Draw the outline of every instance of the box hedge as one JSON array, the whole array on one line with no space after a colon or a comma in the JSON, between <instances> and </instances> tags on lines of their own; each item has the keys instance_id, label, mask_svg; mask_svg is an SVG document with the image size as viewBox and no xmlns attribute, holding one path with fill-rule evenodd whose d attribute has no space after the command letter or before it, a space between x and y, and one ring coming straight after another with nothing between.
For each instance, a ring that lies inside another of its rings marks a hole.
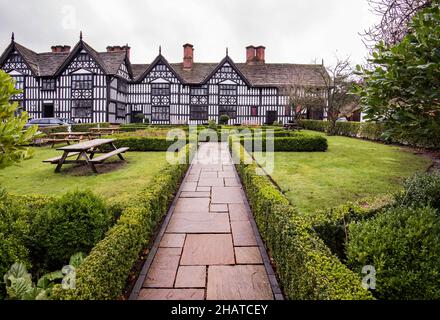
<instances>
[{"instance_id":1,"label":"box hedge","mask_svg":"<svg viewBox=\"0 0 440 320\"><path fill-rule=\"evenodd\" d=\"M76 278L76 289L66 291L57 286L53 292L55 299L90 300L101 300L116 299L122 292L129 274L139 257L139 253L146 247L154 233L155 229L167 212L168 208L189 165L185 164L174 164L160 171L146 187L135 196L123 210L118 221L108 232L105 238L95 246L77 271ZM188 145L179 155L187 158L193 145Z\"/></svg>"},{"instance_id":2,"label":"box hedge","mask_svg":"<svg viewBox=\"0 0 440 320\"><path fill-rule=\"evenodd\" d=\"M352 223L349 228L350 238L347 248L348 265L356 272L360 274L363 267L367 265L375 266L376 274L376 288L373 293L377 298L399 300L440 300L440 219L439 212L431 207L402 207L398 206L369 220Z\"/></svg>"},{"instance_id":3,"label":"box hedge","mask_svg":"<svg viewBox=\"0 0 440 320\"><path fill-rule=\"evenodd\" d=\"M303 133L296 133L286 137L274 137L273 140L274 152L325 152L328 148L328 142L326 138L322 136ZM253 138L243 137L240 138L241 143L246 147L251 145L255 149L259 146L263 147L261 151L266 151L266 148L269 144L270 140L263 136L263 138L257 137ZM248 143L252 141L252 144Z\"/></svg>"},{"instance_id":4,"label":"box hedge","mask_svg":"<svg viewBox=\"0 0 440 320\"><path fill-rule=\"evenodd\" d=\"M392 137L387 134L387 129L382 123L368 122L336 122L335 133L337 135L360 138L369 140L385 142L425 148L436 149L440 148L440 140L433 136L430 140L428 139L422 140L421 137L408 135L396 137ZM317 131L326 132L330 122L318 120L300 120L299 123L304 129Z\"/></svg>"},{"instance_id":5,"label":"box hedge","mask_svg":"<svg viewBox=\"0 0 440 320\"><path fill-rule=\"evenodd\" d=\"M240 157L241 161L237 168L262 237L274 262L280 282L288 299L327 300L372 299L371 294L361 286L360 278L340 262L314 231L309 220L296 212L287 199L276 187L267 176L258 175L258 165L243 151L243 147L236 143L232 145L234 157Z\"/></svg>"}]
</instances>

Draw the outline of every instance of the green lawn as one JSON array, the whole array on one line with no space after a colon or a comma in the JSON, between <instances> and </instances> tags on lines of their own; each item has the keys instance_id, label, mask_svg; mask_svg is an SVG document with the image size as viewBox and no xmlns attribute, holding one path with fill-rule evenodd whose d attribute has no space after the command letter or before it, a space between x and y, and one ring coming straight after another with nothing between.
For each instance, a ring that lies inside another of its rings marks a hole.
<instances>
[{"instance_id":1,"label":"green lawn","mask_svg":"<svg viewBox=\"0 0 440 320\"><path fill-rule=\"evenodd\" d=\"M98 175L93 175L88 167L82 166L65 165L59 174L54 173L55 166L47 163L42 163L43 160L60 155L60 151L47 148L35 148L35 153L33 158L25 161L15 166L9 167L0 171L0 184L8 191L12 193L25 194L42 194L55 195L78 189L89 189L106 199L125 194L130 194L147 185L151 178L155 175L158 170L167 165L165 152L128 152L124 156L128 163L121 162L118 157L114 157L108 160L109 164L97 166L99 172L105 172Z\"/></svg>"},{"instance_id":2,"label":"green lawn","mask_svg":"<svg viewBox=\"0 0 440 320\"><path fill-rule=\"evenodd\" d=\"M389 146L357 139L337 136L338 137L328 137L329 143L329 152L305 153L275 153L275 170L272 176L286 194L292 203L302 212L309 213L317 209L333 207L349 201L354 201L368 197L397 191L400 187L403 178L419 171L425 171L432 163L429 158L415 155L396 146Z\"/></svg>"}]
</instances>

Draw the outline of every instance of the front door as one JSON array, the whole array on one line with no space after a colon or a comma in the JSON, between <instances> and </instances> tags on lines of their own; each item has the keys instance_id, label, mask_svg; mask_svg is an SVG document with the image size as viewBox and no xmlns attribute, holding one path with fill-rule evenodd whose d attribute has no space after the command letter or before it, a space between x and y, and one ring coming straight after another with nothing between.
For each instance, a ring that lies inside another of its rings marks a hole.
<instances>
[{"instance_id":1,"label":"front door","mask_svg":"<svg viewBox=\"0 0 440 320\"><path fill-rule=\"evenodd\" d=\"M267 111L266 119L266 123L269 125L271 125L276 121L278 120L278 116L277 111Z\"/></svg>"},{"instance_id":2,"label":"front door","mask_svg":"<svg viewBox=\"0 0 440 320\"><path fill-rule=\"evenodd\" d=\"M43 104L42 117L45 118L53 118L54 116L54 107L53 103L49 103L51 104Z\"/></svg>"}]
</instances>

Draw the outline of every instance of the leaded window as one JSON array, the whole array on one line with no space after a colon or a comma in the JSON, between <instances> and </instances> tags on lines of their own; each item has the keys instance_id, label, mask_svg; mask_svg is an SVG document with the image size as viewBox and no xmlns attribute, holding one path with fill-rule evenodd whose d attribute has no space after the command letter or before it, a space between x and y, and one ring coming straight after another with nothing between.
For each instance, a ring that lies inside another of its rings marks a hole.
<instances>
[{"instance_id":1,"label":"leaded window","mask_svg":"<svg viewBox=\"0 0 440 320\"><path fill-rule=\"evenodd\" d=\"M190 106L190 120L208 120L208 106L197 106L194 105Z\"/></svg>"},{"instance_id":2,"label":"leaded window","mask_svg":"<svg viewBox=\"0 0 440 320\"><path fill-rule=\"evenodd\" d=\"M41 90L46 91L54 91L55 89L55 79L42 79L41 86Z\"/></svg>"},{"instance_id":3,"label":"leaded window","mask_svg":"<svg viewBox=\"0 0 440 320\"><path fill-rule=\"evenodd\" d=\"M128 85L126 80L124 79L118 79L117 82L117 87L119 92L123 93L127 93L127 91Z\"/></svg>"},{"instance_id":4,"label":"leaded window","mask_svg":"<svg viewBox=\"0 0 440 320\"><path fill-rule=\"evenodd\" d=\"M194 96L197 96L208 95L208 89L206 88L191 88L191 90L190 94Z\"/></svg>"},{"instance_id":5,"label":"leaded window","mask_svg":"<svg viewBox=\"0 0 440 320\"><path fill-rule=\"evenodd\" d=\"M169 121L170 117L170 107L168 106L152 106L152 121Z\"/></svg>"},{"instance_id":6,"label":"leaded window","mask_svg":"<svg viewBox=\"0 0 440 320\"><path fill-rule=\"evenodd\" d=\"M231 119L236 119L237 115L237 85L227 84L222 84L219 88L219 116L226 115Z\"/></svg>"},{"instance_id":7,"label":"leaded window","mask_svg":"<svg viewBox=\"0 0 440 320\"><path fill-rule=\"evenodd\" d=\"M235 119L237 116L237 107L235 106L219 106L219 116L226 115L231 119Z\"/></svg>"},{"instance_id":8,"label":"leaded window","mask_svg":"<svg viewBox=\"0 0 440 320\"><path fill-rule=\"evenodd\" d=\"M237 85L225 84L227 85L224 84L220 85L220 95L237 95Z\"/></svg>"},{"instance_id":9,"label":"leaded window","mask_svg":"<svg viewBox=\"0 0 440 320\"><path fill-rule=\"evenodd\" d=\"M89 90L93 89L93 75L89 74L86 74L82 75L72 75L72 89L75 90Z\"/></svg>"},{"instance_id":10,"label":"leaded window","mask_svg":"<svg viewBox=\"0 0 440 320\"><path fill-rule=\"evenodd\" d=\"M161 96L170 95L170 84L166 83L167 84L152 84L152 95L156 95Z\"/></svg>"},{"instance_id":11,"label":"leaded window","mask_svg":"<svg viewBox=\"0 0 440 320\"><path fill-rule=\"evenodd\" d=\"M126 116L126 109L125 104L121 103L117 103L117 109L116 111L117 117L121 118Z\"/></svg>"},{"instance_id":12,"label":"leaded window","mask_svg":"<svg viewBox=\"0 0 440 320\"><path fill-rule=\"evenodd\" d=\"M160 64L158 64L155 68L156 71L167 71L167 69L166 65Z\"/></svg>"},{"instance_id":13,"label":"leaded window","mask_svg":"<svg viewBox=\"0 0 440 320\"><path fill-rule=\"evenodd\" d=\"M88 118L92 116L93 104L93 100L73 100L72 103L72 113L73 117L78 118Z\"/></svg>"}]
</instances>

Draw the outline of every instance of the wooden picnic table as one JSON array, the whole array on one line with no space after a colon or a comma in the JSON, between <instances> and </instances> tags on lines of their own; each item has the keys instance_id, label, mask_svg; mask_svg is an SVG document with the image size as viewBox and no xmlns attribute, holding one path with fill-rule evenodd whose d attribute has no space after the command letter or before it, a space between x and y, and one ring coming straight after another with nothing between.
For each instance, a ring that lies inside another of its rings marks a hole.
<instances>
[{"instance_id":1,"label":"wooden picnic table","mask_svg":"<svg viewBox=\"0 0 440 320\"><path fill-rule=\"evenodd\" d=\"M54 172L59 173L64 164L87 164L94 173L98 173L95 164L103 163L106 159L117 155L120 159L124 161L122 154L126 152L130 148L117 148L114 144L115 139L97 139L86 141L80 143L59 148L56 149L64 152L62 156L61 156L45 160L43 162L54 164L58 164ZM76 157L76 160L66 160L71 157ZM110 152L105 152L106 148L110 148ZM95 154L103 154L95 158Z\"/></svg>"},{"instance_id":2,"label":"wooden picnic table","mask_svg":"<svg viewBox=\"0 0 440 320\"><path fill-rule=\"evenodd\" d=\"M48 139L46 139L46 142L52 143L51 148L53 148L54 147L56 143L60 143L65 142L70 146L70 142L81 142L81 141L86 139L91 140L98 136L97 135L97 134L89 132L54 132L48 134Z\"/></svg>"}]
</instances>

